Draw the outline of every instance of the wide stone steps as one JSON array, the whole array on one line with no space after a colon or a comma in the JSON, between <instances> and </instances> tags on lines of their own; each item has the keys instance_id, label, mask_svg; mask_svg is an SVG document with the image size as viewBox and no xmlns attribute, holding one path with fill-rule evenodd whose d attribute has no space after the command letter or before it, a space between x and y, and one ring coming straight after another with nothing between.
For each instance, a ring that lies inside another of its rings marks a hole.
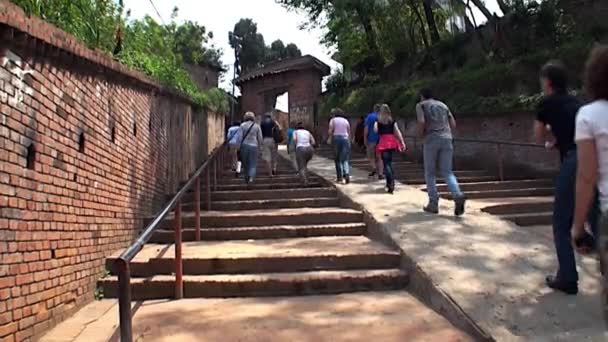
<instances>
[{"instance_id":1,"label":"wide stone steps","mask_svg":"<svg viewBox=\"0 0 608 342\"><path fill-rule=\"evenodd\" d=\"M310 197L312 198L281 199L255 200L218 201L212 202L212 210L225 210L227 211L242 210L277 209L288 208L311 207L309 208L331 207L335 207L339 206L339 200L335 197ZM192 211L195 207L194 203L187 203L182 206L183 210ZM201 208L206 208L206 202L201 201Z\"/></svg>"},{"instance_id":2,"label":"wide stone steps","mask_svg":"<svg viewBox=\"0 0 608 342\"><path fill-rule=\"evenodd\" d=\"M295 225L282 225L258 227L241 227L219 228L201 228L201 237L202 241L227 240L268 239L297 238L323 236L350 236L365 235L367 226L363 223L346 223L344 224ZM173 243L175 235L173 230L159 230L151 238L150 243ZM195 241L195 229L184 229L182 232L182 241Z\"/></svg>"},{"instance_id":3,"label":"wide stone steps","mask_svg":"<svg viewBox=\"0 0 608 342\"><path fill-rule=\"evenodd\" d=\"M553 180L549 179L529 179L527 180L519 180L497 181L467 183L460 184L461 191L485 191L506 190L510 190L526 188L553 188ZM446 184L438 184L437 189L441 192L447 192L449 190Z\"/></svg>"},{"instance_id":4,"label":"wide stone steps","mask_svg":"<svg viewBox=\"0 0 608 342\"><path fill-rule=\"evenodd\" d=\"M182 252L184 274L196 275L209 274L226 274L280 272L291 271L306 271L324 269L358 269L391 268L398 267L400 263L400 253L362 236L322 236L318 237L260 240L204 241L183 243ZM145 277L157 274L171 274L174 270L174 244L165 245L147 244L131 263L131 274L136 277ZM115 256L107 259L107 266L113 265Z\"/></svg>"},{"instance_id":5,"label":"wide stone steps","mask_svg":"<svg viewBox=\"0 0 608 342\"><path fill-rule=\"evenodd\" d=\"M318 188L323 187L323 184L316 182L309 182L307 185L294 183L293 182L285 183L277 182L275 183L262 184L256 183L250 184L248 185L243 183L241 184L231 184L227 185L223 184L218 184L216 188L217 191L230 191L253 190L261 190L284 189L293 189L294 187L301 188Z\"/></svg>"},{"instance_id":6,"label":"wide stone steps","mask_svg":"<svg viewBox=\"0 0 608 342\"><path fill-rule=\"evenodd\" d=\"M324 187L320 188L303 188L281 189L279 197L276 190L249 190L227 191L213 191L211 194L211 199L212 203L216 201L252 200L265 200L281 198L284 199L309 198L314 197L333 197L337 196L337 190L332 187ZM193 202L194 197L194 193L186 193L183 198L183 203ZM201 194L201 201L205 200L204 191Z\"/></svg>"},{"instance_id":7,"label":"wide stone steps","mask_svg":"<svg viewBox=\"0 0 608 342\"><path fill-rule=\"evenodd\" d=\"M273 296L327 294L361 291L396 290L405 287L409 278L401 269L401 256L399 251L366 237L367 230L362 211L340 207L337 189L318 177L311 174L309 186L304 186L288 162L280 162L278 175L271 177L261 162L254 184L245 185L242 178L236 178L230 170L217 170L217 183L208 194L206 180L201 183L200 241L196 241L194 191L187 192L182 199L182 242L183 292L185 298L202 297ZM175 279L174 212L162 221L150 240L130 263L132 298L137 300L173 298L175 294ZM99 285L106 297L117 297L117 275L113 273L100 281ZM107 267L111 270L119 252L107 259ZM150 223L153 218L146 218L144 224ZM210 211L207 201L210 196Z\"/></svg>"},{"instance_id":8,"label":"wide stone steps","mask_svg":"<svg viewBox=\"0 0 608 342\"><path fill-rule=\"evenodd\" d=\"M488 203L488 206L484 207L481 211L495 215L522 214L528 214L548 212L552 212L553 208L553 197L549 196L544 197L537 197L515 198L502 198L500 199L502 203L498 203L494 204Z\"/></svg>"},{"instance_id":9,"label":"wide stone steps","mask_svg":"<svg viewBox=\"0 0 608 342\"><path fill-rule=\"evenodd\" d=\"M183 293L185 298L243 297L250 296L294 296L324 294L333 294L364 291L397 290L406 286L408 281L408 275L399 269L383 269L381 270L359 270L319 271L257 274L184 276L184 286ZM148 278L131 278L132 300L146 300L172 298L175 292L174 276L159 275ZM112 276L101 280L100 284L106 297L113 298L117 297L118 279Z\"/></svg>"},{"instance_id":10,"label":"wide stone steps","mask_svg":"<svg viewBox=\"0 0 608 342\"><path fill-rule=\"evenodd\" d=\"M511 197L545 196L549 196L553 194L554 189L551 187L546 187L544 188L532 188L510 189L493 190L473 191L465 191L467 198L472 199L494 198ZM440 196L447 199L452 199L451 193L447 192L440 192Z\"/></svg>"},{"instance_id":11,"label":"wide stone steps","mask_svg":"<svg viewBox=\"0 0 608 342\"><path fill-rule=\"evenodd\" d=\"M364 219L361 211L336 207L318 208L304 208L297 208L266 210L219 211L207 211L201 212L201 222L206 227L220 227L253 226L283 225L326 224L360 222ZM192 212L186 212L182 214L182 226L185 228L192 228L195 224L195 214ZM169 215L166 219L161 222L159 228L164 229L173 228L174 222L172 215ZM145 220L147 224L152 218Z\"/></svg>"}]
</instances>

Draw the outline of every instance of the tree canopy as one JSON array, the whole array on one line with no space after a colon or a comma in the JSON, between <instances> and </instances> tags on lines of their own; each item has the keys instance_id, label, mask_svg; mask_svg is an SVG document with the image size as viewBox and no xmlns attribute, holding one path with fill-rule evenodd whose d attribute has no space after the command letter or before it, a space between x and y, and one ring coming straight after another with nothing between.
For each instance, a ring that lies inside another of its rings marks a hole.
<instances>
[{"instance_id":1,"label":"tree canopy","mask_svg":"<svg viewBox=\"0 0 608 342\"><path fill-rule=\"evenodd\" d=\"M230 45L235 51L237 74L241 74L264 65L264 64L283 59L301 56L301 52L297 45L293 43L285 45L283 41L279 39L274 41L268 47L265 43L263 35L258 32L257 24L251 19L245 18L239 20L235 25L233 31L229 32L229 41Z\"/></svg>"}]
</instances>

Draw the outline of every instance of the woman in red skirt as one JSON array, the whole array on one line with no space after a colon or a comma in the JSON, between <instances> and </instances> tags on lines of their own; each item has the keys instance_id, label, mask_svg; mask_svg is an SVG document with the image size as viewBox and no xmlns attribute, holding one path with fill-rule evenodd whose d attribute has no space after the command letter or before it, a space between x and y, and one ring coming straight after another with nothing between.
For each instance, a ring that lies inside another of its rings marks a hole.
<instances>
[{"instance_id":1,"label":"woman in red skirt","mask_svg":"<svg viewBox=\"0 0 608 342\"><path fill-rule=\"evenodd\" d=\"M380 109L378 119L374 126L374 131L378 133L379 137L379 141L376 147L378 153L382 158L384 166L384 173L386 180L386 186L388 193L392 194L394 192L395 184L392 162L393 154L396 151L403 152L405 149L405 143L402 135L397 123L393 120L389 105L383 104Z\"/></svg>"}]
</instances>

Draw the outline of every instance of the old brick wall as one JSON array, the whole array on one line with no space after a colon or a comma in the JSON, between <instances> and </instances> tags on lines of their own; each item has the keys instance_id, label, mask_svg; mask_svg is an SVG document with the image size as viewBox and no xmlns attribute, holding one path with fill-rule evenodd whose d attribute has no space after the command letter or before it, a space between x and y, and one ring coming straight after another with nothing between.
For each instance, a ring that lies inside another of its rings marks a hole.
<instances>
[{"instance_id":1,"label":"old brick wall","mask_svg":"<svg viewBox=\"0 0 608 342\"><path fill-rule=\"evenodd\" d=\"M158 86L141 74L127 69L101 53L89 50L70 36L35 18L26 18L22 12L4 0L0 0L0 178L0 342L32 340L94 298L95 283L104 272L104 257L127 246L142 226L142 219L153 214L202 161L209 151L223 140L223 116L195 110L188 99Z\"/></svg>"},{"instance_id":2,"label":"old brick wall","mask_svg":"<svg viewBox=\"0 0 608 342\"><path fill-rule=\"evenodd\" d=\"M188 72L192 78L196 83L198 87L204 90L219 86L218 85L219 77L219 70L209 66L199 65L186 64L185 67Z\"/></svg>"}]
</instances>

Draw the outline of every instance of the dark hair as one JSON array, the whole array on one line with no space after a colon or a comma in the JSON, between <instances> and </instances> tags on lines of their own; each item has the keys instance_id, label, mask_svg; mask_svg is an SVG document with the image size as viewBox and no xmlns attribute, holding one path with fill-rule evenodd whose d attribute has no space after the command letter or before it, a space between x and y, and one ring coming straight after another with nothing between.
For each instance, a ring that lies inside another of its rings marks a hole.
<instances>
[{"instance_id":1,"label":"dark hair","mask_svg":"<svg viewBox=\"0 0 608 342\"><path fill-rule=\"evenodd\" d=\"M305 129L304 124L302 122L298 122L296 125L296 129Z\"/></svg>"},{"instance_id":2,"label":"dark hair","mask_svg":"<svg viewBox=\"0 0 608 342\"><path fill-rule=\"evenodd\" d=\"M586 94L592 100L597 100L599 99L608 100L608 45L596 45L593 49L588 59L586 64L584 86Z\"/></svg>"},{"instance_id":3,"label":"dark hair","mask_svg":"<svg viewBox=\"0 0 608 342\"><path fill-rule=\"evenodd\" d=\"M373 112L378 113L381 107L381 104L375 104L373 107Z\"/></svg>"},{"instance_id":4,"label":"dark hair","mask_svg":"<svg viewBox=\"0 0 608 342\"><path fill-rule=\"evenodd\" d=\"M559 91L563 92L567 90L568 84L568 78L567 71L565 65L561 61L557 60L552 60L545 64L541 69L540 76L546 79L550 82L551 86L555 91Z\"/></svg>"},{"instance_id":5,"label":"dark hair","mask_svg":"<svg viewBox=\"0 0 608 342\"><path fill-rule=\"evenodd\" d=\"M342 109L338 108L333 108L331 112L331 115L335 117L344 117L344 111Z\"/></svg>"},{"instance_id":6,"label":"dark hair","mask_svg":"<svg viewBox=\"0 0 608 342\"><path fill-rule=\"evenodd\" d=\"M433 93L431 89L429 88L424 88L420 90L420 96L421 96L425 99L432 99L433 97Z\"/></svg>"},{"instance_id":7,"label":"dark hair","mask_svg":"<svg viewBox=\"0 0 608 342\"><path fill-rule=\"evenodd\" d=\"M234 121L232 125L235 126L240 126L241 123L238 121Z\"/></svg>"}]
</instances>

